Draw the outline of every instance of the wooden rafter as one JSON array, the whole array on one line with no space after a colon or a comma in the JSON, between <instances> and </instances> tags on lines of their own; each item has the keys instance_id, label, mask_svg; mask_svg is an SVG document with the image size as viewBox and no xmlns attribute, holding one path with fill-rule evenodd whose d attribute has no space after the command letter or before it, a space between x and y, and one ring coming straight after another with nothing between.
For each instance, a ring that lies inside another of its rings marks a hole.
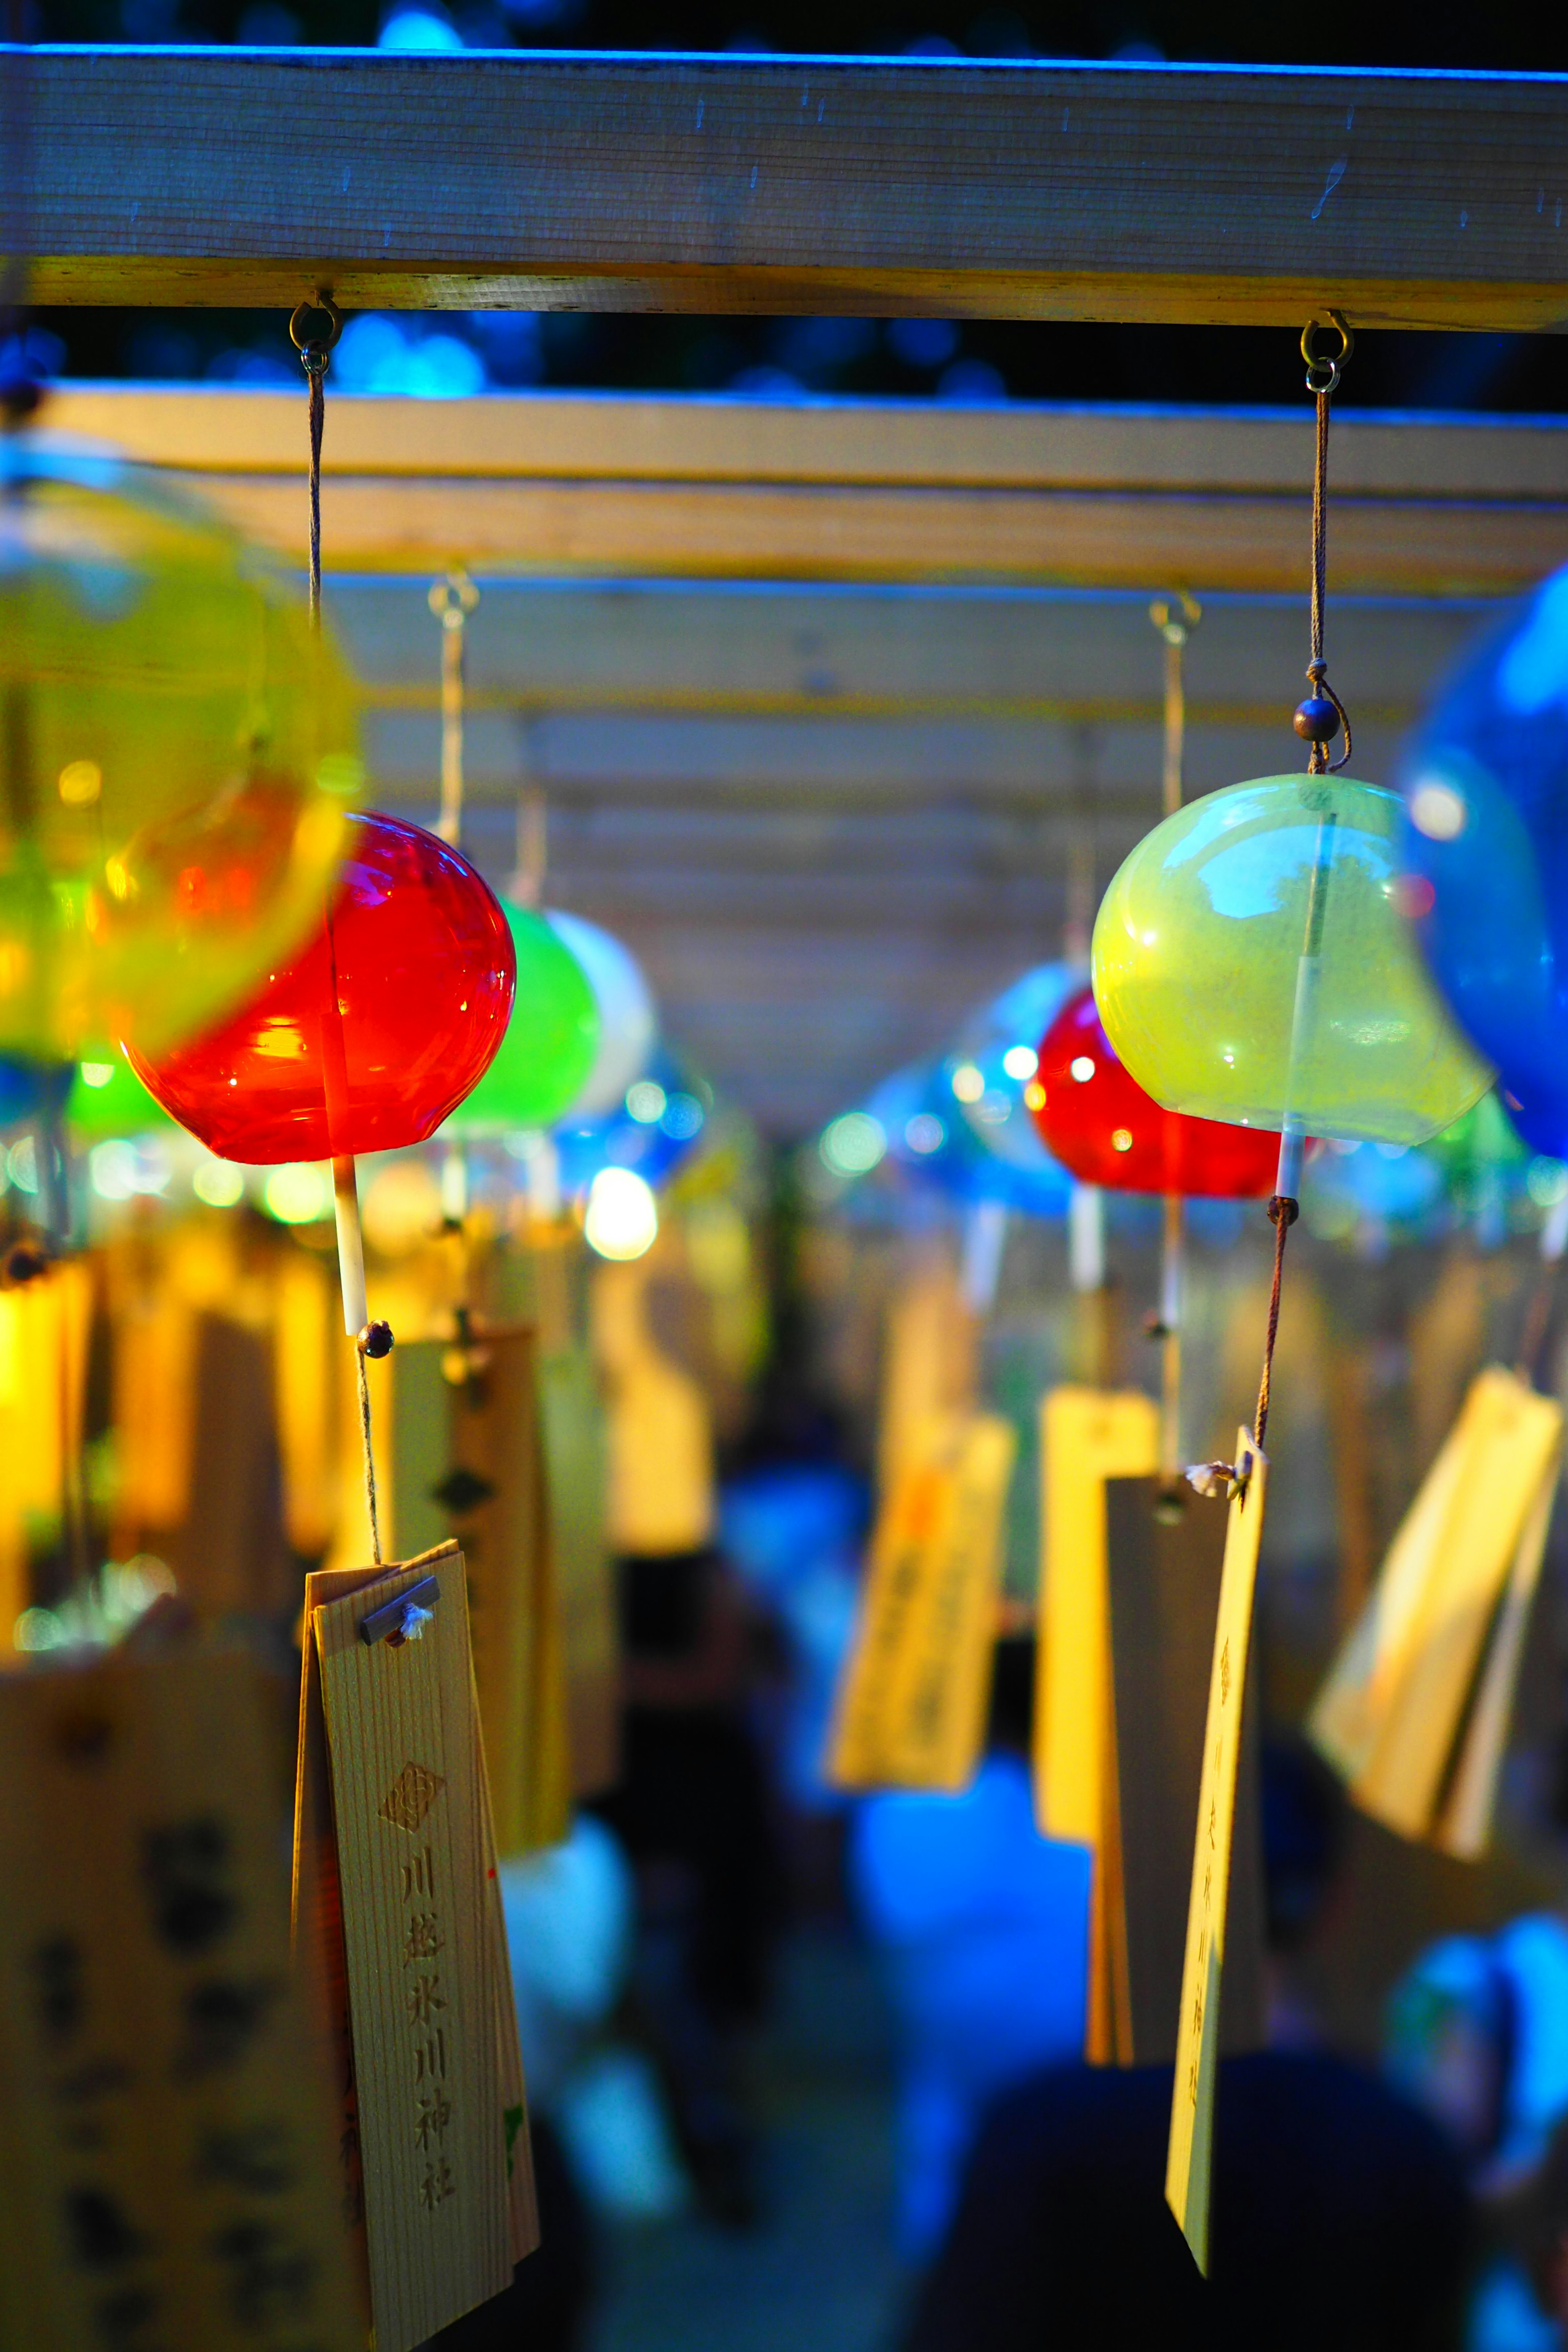
<instances>
[{"instance_id":1,"label":"wooden rafter","mask_svg":"<svg viewBox=\"0 0 1568 2352\"><path fill-rule=\"evenodd\" d=\"M1357 325L1551 330L1568 322L1568 80L1560 76L948 60L536 53L440 55L119 47L37 47L13 63L16 117L27 126L24 235L38 302L291 305L321 284L346 305L895 313L1289 324L1332 302Z\"/></svg>"},{"instance_id":2,"label":"wooden rafter","mask_svg":"<svg viewBox=\"0 0 1568 2352\"><path fill-rule=\"evenodd\" d=\"M324 543L329 568L425 572L458 559L477 572L624 577L1018 583L1300 593L1305 588L1312 425L1305 397L1301 415L1009 406L977 410L910 403L779 403L563 395L493 395L447 402L331 395L325 446ZM1347 411L1334 426L1331 569L1336 593L1446 596L1511 593L1568 559L1568 425L1547 420L1384 419ZM61 429L103 438L192 481L252 536L289 552L300 548L303 394L63 385L46 414Z\"/></svg>"}]
</instances>

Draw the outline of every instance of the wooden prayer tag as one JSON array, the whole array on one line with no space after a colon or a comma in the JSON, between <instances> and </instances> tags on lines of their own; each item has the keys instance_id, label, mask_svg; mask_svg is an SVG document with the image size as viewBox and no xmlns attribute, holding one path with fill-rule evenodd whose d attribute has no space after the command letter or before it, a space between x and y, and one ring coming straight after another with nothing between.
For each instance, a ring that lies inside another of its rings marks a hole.
<instances>
[{"instance_id":1,"label":"wooden prayer tag","mask_svg":"<svg viewBox=\"0 0 1568 2352\"><path fill-rule=\"evenodd\" d=\"M605 1420L591 1358L584 1348L564 1347L542 1351L539 1361L540 1402L548 1525L563 1656L567 1744L572 1795L580 1800L614 1786L620 1772L619 1645L615 1587L606 1529Z\"/></svg>"},{"instance_id":2,"label":"wooden prayer tag","mask_svg":"<svg viewBox=\"0 0 1568 2352\"><path fill-rule=\"evenodd\" d=\"M1245 1427L1238 1432L1236 1462L1237 1483L1230 1501L1209 1687L1184 1967L1165 2194L1201 2273L1207 2273L1214 2105L1220 2043L1221 1994L1244 1703L1248 1670L1253 1600L1266 1498L1268 1460Z\"/></svg>"},{"instance_id":3,"label":"wooden prayer tag","mask_svg":"<svg viewBox=\"0 0 1568 2352\"><path fill-rule=\"evenodd\" d=\"M363 2244L376 2352L405 2352L510 2284L515 2262L535 2242L525 2109L469 1642L463 1556L451 1544L388 1570L324 1572L309 1578L297 1829L296 1895L299 1932L319 1948L342 2061L344 2182L363 2210Z\"/></svg>"},{"instance_id":4,"label":"wooden prayer tag","mask_svg":"<svg viewBox=\"0 0 1568 2352\"><path fill-rule=\"evenodd\" d=\"M952 1416L929 1424L895 1485L874 1536L857 1634L841 1685L828 1763L829 1779L846 1788L888 1785L955 1791L966 1786L978 1766L988 1704L1000 1576L1003 1514L1017 1443L1011 1424L996 1415Z\"/></svg>"},{"instance_id":5,"label":"wooden prayer tag","mask_svg":"<svg viewBox=\"0 0 1568 2352\"><path fill-rule=\"evenodd\" d=\"M0 1906L0 2090L7 2117L0 2155L0 2340L22 2352L74 2352L89 2346L139 2352L363 2352L365 2321L338 2213L330 2087L289 1954L286 1886L278 1852L279 1777L257 1667L242 1655L192 1649L0 1680L0 1770L10 1797L0 1816L5 1903Z\"/></svg>"},{"instance_id":6,"label":"wooden prayer tag","mask_svg":"<svg viewBox=\"0 0 1568 2352\"><path fill-rule=\"evenodd\" d=\"M1098 1847L1104 1811L1104 1779L1109 1751L1109 1625L1106 1573L1106 1479L1152 1474L1158 1462L1159 1414L1154 1402L1138 1391L1110 1391L1066 1385L1048 1393L1042 1404L1043 1542L1035 1746L1037 1812L1046 1834Z\"/></svg>"},{"instance_id":7,"label":"wooden prayer tag","mask_svg":"<svg viewBox=\"0 0 1568 2352\"><path fill-rule=\"evenodd\" d=\"M1562 1457L1563 1407L1498 1366L1474 1381L1457 1420L1394 1538L1365 1610L1348 1639L1314 1707L1310 1727L1317 1745L1345 1779L1357 1805L1397 1832L1470 1859L1487 1843L1530 1611L1537 1586Z\"/></svg>"},{"instance_id":8,"label":"wooden prayer tag","mask_svg":"<svg viewBox=\"0 0 1568 2352\"><path fill-rule=\"evenodd\" d=\"M395 1356L393 1488L400 1548L412 1528L431 1538L457 1536L465 1556L476 1682L489 1766L499 1851L509 1857L559 1842L569 1829L571 1806L563 1632L556 1591L540 1405L538 1355L531 1327L478 1328L467 1351L431 1340L403 1346Z\"/></svg>"},{"instance_id":9,"label":"wooden prayer tag","mask_svg":"<svg viewBox=\"0 0 1568 2352\"><path fill-rule=\"evenodd\" d=\"M1120 1891L1108 1937L1115 2060L1131 2064L1172 2063L1175 2055L1187 1918L1192 1826L1199 1804L1205 1713L1227 1517L1216 1503L1188 1496L1175 1515L1163 1505L1158 1480L1151 1477L1106 1481L1112 1706L1112 1764L1118 1853L1107 1874ZM1250 1690L1242 1717L1220 2026L1222 2053L1259 2048L1263 2041L1263 1917L1258 1718Z\"/></svg>"},{"instance_id":10,"label":"wooden prayer tag","mask_svg":"<svg viewBox=\"0 0 1568 2352\"><path fill-rule=\"evenodd\" d=\"M1041 1406L1042 1543L1034 1742L1035 1813L1044 1834L1089 1846L1092 1853L1085 2053L1091 2063L1110 2063L1120 2054L1115 2017L1126 2008L1112 1996L1112 1969L1120 1949L1120 1837L1115 1817L1107 1579L1106 1480L1152 1473L1159 1458L1159 1408L1139 1391L1108 1391L1069 1384L1048 1392Z\"/></svg>"}]
</instances>

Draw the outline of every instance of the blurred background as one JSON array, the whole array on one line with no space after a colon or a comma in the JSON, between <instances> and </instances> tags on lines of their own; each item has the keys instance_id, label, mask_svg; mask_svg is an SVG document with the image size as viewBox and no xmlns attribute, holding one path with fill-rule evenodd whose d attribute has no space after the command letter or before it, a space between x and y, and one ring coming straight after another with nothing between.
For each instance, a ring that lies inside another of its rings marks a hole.
<instances>
[{"instance_id":1,"label":"blurred background","mask_svg":"<svg viewBox=\"0 0 1568 2352\"><path fill-rule=\"evenodd\" d=\"M825 592L759 582L751 633L789 680L786 718L568 707L562 645L609 630L624 582L547 613L533 580L485 579L468 629L470 853L486 873L601 926L639 960L647 1020L612 1099L547 1131L517 1124L363 1165L373 1306L399 1329L383 1412L389 1552L416 1550L487 1506L456 1486L448 1396L484 1387L455 1310L532 1337L571 1591L605 1613L552 1799L504 1875L549 2244L519 2308L448 2331L449 2343L641 2352L966 2347L965 2287L992 2258L954 2213L1050 2155L1007 2102L1082 2053L1087 1894L1080 1857L1034 1830L1026 1779L1042 1522L1039 1400L1065 1381L1158 1391L1159 1202L1106 1195L1100 1259L1086 1278L1068 1182L1028 1141L1023 1099L1045 1021L1016 986L1038 967L1079 970L1100 891L1158 806L1160 647L1142 593L1100 599L1101 635L1077 637L1072 591L1036 595L1016 625L1106 708L1065 728L1049 790L982 712L883 756L853 733L805 749L799 703L845 706L876 667ZM1522 1143L1495 1098L1432 1148L1326 1150L1310 1166L1280 1342L1258 1636L1270 2049L1331 2059L1415 2124L1340 2102L1312 2159L1330 2169L1360 2131L1409 2192L1413 2250L1389 2258L1409 2318L1363 2340L1521 2352L1559 2344L1568 2200L1557 2130L1568 2110L1568 1537L1553 1528L1488 1857L1461 1863L1352 1813L1301 1742L1301 1723L1478 1367L1516 1353L1568 1167ZM195 1147L136 1099L93 1110L126 1073L88 1066L73 1097L79 1239L71 1282L0 1296L0 1559L23 1652L109 1641L163 1591L291 1671L303 1572L363 1549L353 1407L335 1339L331 1182L312 1165L243 1171ZM802 401L1304 409L1291 334L906 319L741 319L461 311L351 316L328 378L332 398L598 391ZM1541 10L1321 6L1309 21L1165 5L983 9L626 7L617 1L27 0L30 40L452 48L616 47L1556 69L1563 39ZM911 1419L925 1410L994 1412L1017 1439L1004 1520L1002 1630L981 1768L961 1796L833 1788L823 1759L874 1523ZM245 311L38 310L28 361L47 380L303 393L285 319ZM1187 1267L1185 1449L1225 1456L1252 1404L1273 1237L1258 1202L1195 1205ZM381 582L332 572L329 480L327 615L372 693L371 794L428 824L436 811L437 632L420 640ZM1563 336L1365 335L1342 408L1549 418L1568 411ZM1377 767L1491 608L1453 598L1431 628L1391 597L1346 620L1342 684L1363 690ZM1302 614L1277 597L1261 621L1284 767ZM7 1129L4 1213L19 1234L37 1209L39 1138ZM1215 596L1194 641L1193 695L1223 699L1230 621ZM1047 2336L1020 2275L1018 2342L1107 2343L1066 2297ZM43 1361L71 1389L84 1468L73 1489L56 1391L17 1369ZM1243 772L1197 717L1189 747L1195 790ZM1552 1308L1544 1385L1562 1394L1565 1333ZM1009 625L1001 591L973 616L977 644ZM155 1428L137 1402L149 1380L180 1402ZM1138 731L1112 741L1118 694Z\"/></svg>"}]
</instances>

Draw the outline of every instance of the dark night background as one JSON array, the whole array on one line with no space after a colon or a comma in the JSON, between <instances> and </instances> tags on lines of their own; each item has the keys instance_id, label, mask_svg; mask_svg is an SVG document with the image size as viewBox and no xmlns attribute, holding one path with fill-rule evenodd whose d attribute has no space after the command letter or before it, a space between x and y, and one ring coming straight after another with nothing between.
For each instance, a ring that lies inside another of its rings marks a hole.
<instances>
[{"instance_id":1,"label":"dark night background","mask_svg":"<svg viewBox=\"0 0 1568 2352\"><path fill-rule=\"evenodd\" d=\"M1199 11L1176 0L1076 0L1053 7L912 5L904 0L25 0L29 37L59 40L488 47L558 47L1237 61L1554 71L1568 66L1568 38L1561 11L1519 0L1507 6L1367 6L1330 0L1310 8L1260 10L1221 0ZM991 322L453 313L359 322L334 370L340 389L443 392L533 385L787 394L793 391L970 400L1094 400L1293 404L1304 396L1294 336L1283 332ZM264 383L298 380L283 320L262 313L78 310L37 314L34 363L43 373ZM1419 334L1364 334L1341 397L1356 405L1532 412L1568 410L1568 338ZM1309 76L1299 86L1303 109L1325 102Z\"/></svg>"}]
</instances>

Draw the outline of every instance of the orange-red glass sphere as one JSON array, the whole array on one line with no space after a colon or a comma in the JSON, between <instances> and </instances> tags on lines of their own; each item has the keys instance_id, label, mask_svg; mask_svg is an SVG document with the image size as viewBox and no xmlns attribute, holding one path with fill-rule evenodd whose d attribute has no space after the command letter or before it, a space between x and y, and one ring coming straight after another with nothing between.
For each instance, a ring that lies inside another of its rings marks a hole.
<instances>
[{"instance_id":1,"label":"orange-red glass sphere","mask_svg":"<svg viewBox=\"0 0 1568 2352\"><path fill-rule=\"evenodd\" d=\"M510 928L497 898L468 860L430 834L382 814L351 817L344 861L325 923L300 956L275 971L247 1005L215 1031L153 1061L132 1051L132 1065L161 1105L221 1158L270 1164L408 1147L428 1138L482 1076L505 1034L515 989L515 957Z\"/></svg>"},{"instance_id":2,"label":"orange-red glass sphere","mask_svg":"<svg viewBox=\"0 0 1568 2352\"><path fill-rule=\"evenodd\" d=\"M1279 1148L1279 1134L1166 1111L1147 1094L1115 1055L1100 1023L1091 988L1086 986L1066 1003L1041 1041L1037 1068L1025 1097L1047 1150L1079 1181L1107 1189L1224 1198L1268 1197L1274 1192Z\"/></svg>"}]
</instances>

